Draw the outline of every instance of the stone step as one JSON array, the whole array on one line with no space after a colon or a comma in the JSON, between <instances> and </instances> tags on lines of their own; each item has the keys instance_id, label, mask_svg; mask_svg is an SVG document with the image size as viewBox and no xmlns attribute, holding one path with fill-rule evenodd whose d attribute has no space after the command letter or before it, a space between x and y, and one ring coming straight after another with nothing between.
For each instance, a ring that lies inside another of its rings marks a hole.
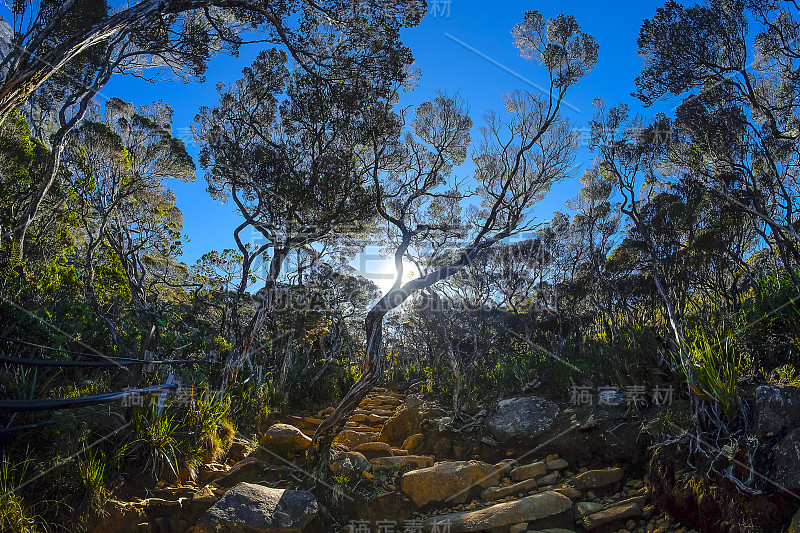
<instances>
[{"instance_id":1,"label":"stone step","mask_svg":"<svg viewBox=\"0 0 800 533\"><path fill-rule=\"evenodd\" d=\"M386 396L383 397L369 399L369 403L377 405L400 405L402 399Z\"/></svg>"},{"instance_id":2,"label":"stone step","mask_svg":"<svg viewBox=\"0 0 800 533\"><path fill-rule=\"evenodd\" d=\"M406 455L404 456L378 457L369 460L373 467L382 468L395 468L402 469L409 466L415 469L427 468L433 466L434 462L434 456L429 456Z\"/></svg>"},{"instance_id":3,"label":"stone step","mask_svg":"<svg viewBox=\"0 0 800 533\"><path fill-rule=\"evenodd\" d=\"M379 397L365 398L363 402L379 405L383 404L384 405L399 405L402 401L401 399L389 396L383 396Z\"/></svg>"},{"instance_id":4,"label":"stone step","mask_svg":"<svg viewBox=\"0 0 800 533\"><path fill-rule=\"evenodd\" d=\"M303 423L303 418L298 416L292 415L287 415L285 418L285 423L296 427L300 427Z\"/></svg>"},{"instance_id":5,"label":"stone step","mask_svg":"<svg viewBox=\"0 0 800 533\"><path fill-rule=\"evenodd\" d=\"M349 426L344 429L346 429L358 432L371 433L378 433L374 427L355 425L357 426Z\"/></svg>"}]
</instances>

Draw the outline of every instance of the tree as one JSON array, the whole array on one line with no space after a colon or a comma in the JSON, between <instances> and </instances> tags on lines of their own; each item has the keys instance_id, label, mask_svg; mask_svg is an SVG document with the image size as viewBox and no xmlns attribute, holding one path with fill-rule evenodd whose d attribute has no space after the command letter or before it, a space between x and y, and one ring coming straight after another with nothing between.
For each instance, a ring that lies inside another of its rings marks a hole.
<instances>
[{"instance_id":1,"label":"tree","mask_svg":"<svg viewBox=\"0 0 800 533\"><path fill-rule=\"evenodd\" d=\"M180 77L199 77L205 72L208 58L225 47L234 54L244 41L240 36L242 32L261 30L259 42L281 43L302 66L323 64L330 59L326 52L309 46L319 35L324 40L346 42L350 52L346 58L349 67L370 71L389 57L408 53L396 45L400 27L417 24L424 13L421 2L376 3L357 2L347 6L332 0L317 2L264 2L248 0L144 0L116 11L104 0L71 0L56 2L51 0L46 2L23 1L14 4L12 24L15 32L12 52L0 62L0 68L7 71L0 93L0 123L39 86L67 63L93 47L123 35L126 42L137 47L140 59L136 67L166 67Z\"/></svg>"},{"instance_id":2,"label":"tree","mask_svg":"<svg viewBox=\"0 0 800 533\"><path fill-rule=\"evenodd\" d=\"M763 240L774 249L797 285L796 266L800 260L800 238L796 230L800 224L800 207L797 203L800 186L796 166L800 157L800 111L797 37L800 27L794 2L713 0L704 5L686 7L670 0L642 25L638 45L647 65L637 79L637 95L647 106L661 97L678 96L684 98L676 112L673 161L703 179L718 198L735 206L754 221ZM755 35L750 34L750 27L756 28Z\"/></svg>"},{"instance_id":3,"label":"tree","mask_svg":"<svg viewBox=\"0 0 800 533\"><path fill-rule=\"evenodd\" d=\"M192 278L196 285L193 296L196 301L216 311L210 313L214 318L212 324L216 327L217 335L226 338L233 338L232 321L231 315L237 311L234 306L234 295L236 291L237 280L241 279L243 256L233 249L225 249L221 252L214 250L203 255L193 267Z\"/></svg>"},{"instance_id":4,"label":"tree","mask_svg":"<svg viewBox=\"0 0 800 533\"><path fill-rule=\"evenodd\" d=\"M210 57L223 50L235 55L244 41L240 33L257 31L257 42L279 43L320 83L339 83L351 70L382 80L401 80L411 53L399 43L399 28L417 24L424 11L421 1L400 4L356 2L347 8L334 1L316 2L263 2L248 0L145 0L117 12L104 0L71 0L64 2L42 2L23 1L13 4L13 51L0 61L5 77L0 93L0 125L11 112L44 84L57 87L38 99L52 102L56 93L57 127L52 137L50 160L36 192L11 230L22 258L25 237L56 178L67 133L82 120L92 98L116 74L128 74L155 80L163 79L202 80Z\"/></svg>"},{"instance_id":5,"label":"tree","mask_svg":"<svg viewBox=\"0 0 800 533\"><path fill-rule=\"evenodd\" d=\"M603 318L601 322L609 335L613 346L617 341L617 312L614 305L614 290L610 285L605 270L608 257L614 245L612 240L619 232L620 216L611 203L611 196L614 190L613 184L594 169L588 169L581 178L582 187L578 195L567 203L567 207L574 212L571 223L573 245L576 249L574 260L578 265L577 279L573 279L572 283L576 284L585 296L587 306L595 314Z\"/></svg>"},{"instance_id":6,"label":"tree","mask_svg":"<svg viewBox=\"0 0 800 533\"><path fill-rule=\"evenodd\" d=\"M465 159L471 139L469 132L472 126L463 101L443 95L417 108L408 133L402 138L376 139L362 158L375 169L376 209L397 244L393 255L396 275L394 286L368 311L365 324L367 346L361 378L315 432L309 454L319 473L326 466L331 444L351 413L383 374L382 327L384 317L413 295L461 271L485 250L530 226L529 210L550 188L552 183L569 175L576 139L559 113L566 91L595 66L598 48L593 38L581 31L573 17L561 15L546 22L539 12L529 11L512 32L521 55L541 63L550 75L549 94L515 93L508 98L506 107L511 117L507 122L494 115L488 116L483 138L473 158L481 205L470 208L462 225L460 202L465 195L450 176L452 169ZM453 249L451 261L444 261L429 272L404 283L404 258L411 246L422 248L429 235L437 235L442 243L464 243Z\"/></svg>"},{"instance_id":7,"label":"tree","mask_svg":"<svg viewBox=\"0 0 800 533\"><path fill-rule=\"evenodd\" d=\"M256 310L246 325L236 325L238 335L222 376L223 384L232 383L257 343L274 307L275 290L285 261L290 253L326 240L336 240L341 233L356 232L370 216L369 168L356 166L356 151L372 141L373 136L383 136L397 127L386 118L387 99L393 96L392 72L370 79L370 72L341 72L343 83L328 84L302 69L289 73L287 55L274 49L261 53L253 64L244 71L245 77L232 86L221 89L220 104L214 109L203 108L197 118L196 135L204 143L200 161L207 170L209 189L221 201L232 200L244 221L233 231L238 250L244 258L241 282L237 290L239 302L246 296L247 280L255 266L261 264L265 274ZM243 232L248 229L258 234L259 241L253 248L243 241Z\"/></svg>"},{"instance_id":8,"label":"tree","mask_svg":"<svg viewBox=\"0 0 800 533\"><path fill-rule=\"evenodd\" d=\"M676 295L665 282L665 270L653 229L648 224L640 195L643 189L651 192L657 185L660 167L666 154L666 143L662 133L670 130L670 123L662 114L644 127L640 119L629 120L629 112L625 104L606 110L603 102L597 99L596 106L598 110L595 118L591 123L593 148L598 149L599 155L595 170L615 184L616 192L623 196L618 210L629 219L641 239L650 267L653 283L664 305L681 365L688 374L692 372L688 346L683 324L676 307Z\"/></svg>"},{"instance_id":9,"label":"tree","mask_svg":"<svg viewBox=\"0 0 800 533\"><path fill-rule=\"evenodd\" d=\"M178 253L182 216L175 204L175 196L163 185L167 179L194 180L194 164L182 142L170 135L171 109L162 103L140 109L113 97L107 102L102 115L97 110L71 134L65 164L76 208L81 216L84 242L82 263L87 273L86 288L95 310L106 324L116 346L123 347L114 318L103 307L95 289L95 266L97 252L112 253L119 265L141 325L150 329L157 323L148 293L148 257L165 258ZM141 347L142 351L152 348L144 341Z\"/></svg>"}]
</instances>

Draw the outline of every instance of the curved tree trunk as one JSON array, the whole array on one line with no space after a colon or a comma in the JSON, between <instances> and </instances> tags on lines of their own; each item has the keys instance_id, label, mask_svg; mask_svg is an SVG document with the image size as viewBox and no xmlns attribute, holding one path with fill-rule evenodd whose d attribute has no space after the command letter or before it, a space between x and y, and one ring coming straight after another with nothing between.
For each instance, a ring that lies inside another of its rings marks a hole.
<instances>
[{"instance_id":1,"label":"curved tree trunk","mask_svg":"<svg viewBox=\"0 0 800 533\"><path fill-rule=\"evenodd\" d=\"M335 409L323 422L314 433L311 445L308 451L309 464L315 477L319 479L323 478L330 459L330 450L332 442L344 427L351 414L359 405L368 392L380 381L383 372L382 341L382 324L383 318L390 309L381 303L395 291L391 291L370 310L365 321L367 336L367 347L363 370L361 376L357 382L348 392Z\"/></svg>"},{"instance_id":2,"label":"curved tree trunk","mask_svg":"<svg viewBox=\"0 0 800 533\"><path fill-rule=\"evenodd\" d=\"M330 454L330 446L352 413L366 395L381 379L383 370L382 349L382 320L387 313L403 304L412 294L422 291L447 278L461 271L483 250L490 247L508 235L501 232L489 239L483 234L478 235L469 248L464 251L455 262L412 280L401 286L399 281L402 277L402 259L410 242L411 235L407 233L403 241L395 253L395 267L398 274L396 283L369 311L365 320L367 344L364 367L361 377L341 401L332 414L327 417L315 432L307 457L315 475L319 479L325 474Z\"/></svg>"},{"instance_id":3,"label":"curved tree trunk","mask_svg":"<svg viewBox=\"0 0 800 533\"><path fill-rule=\"evenodd\" d=\"M13 236L14 242L18 243L19 251L18 261L21 262L24 258L25 237L49 191L55 183L58 175L62 155L66 146L68 135L77 124L83 119L87 112L91 101L100 89L106 85L118 64L119 60L112 57L114 47L113 42L106 52L105 63L94 79L92 83L87 85L79 85L78 90L65 101L59 112L59 127L53 135L51 143L51 150L45 171L38 189L29 202L18 224L14 229ZM0 115L0 125L14 108L10 110L4 110ZM74 105L78 105L75 111L69 118L67 113ZM64 5L70 5L75 2L69 2Z\"/></svg>"}]
</instances>

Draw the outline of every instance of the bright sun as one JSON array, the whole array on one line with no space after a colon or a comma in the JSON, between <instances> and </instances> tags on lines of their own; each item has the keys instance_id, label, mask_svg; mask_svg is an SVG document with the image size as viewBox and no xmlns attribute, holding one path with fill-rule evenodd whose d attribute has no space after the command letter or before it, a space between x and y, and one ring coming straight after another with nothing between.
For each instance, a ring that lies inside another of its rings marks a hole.
<instances>
[{"instance_id":1,"label":"bright sun","mask_svg":"<svg viewBox=\"0 0 800 533\"><path fill-rule=\"evenodd\" d=\"M358 270L361 275L370 280L378 287L382 294L386 294L394 283L396 274L393 259L381 257L379 255L366 253L361 259L356 260ZM403 275L404 279L408 279L410 275L415 275L417 271L414 264L404 261L404 270Z\"/></svg>"},{"instance_id":2,"label":"bright sun","mask_svg":"<svg viewBox=\"0 0 800 533\"><path fill-rule=\"evenodd\" d=\"M382 294L386 294L394 283L396 275L395 269L393 261L387 259L383 261L378 271L373 275L371 279L379 288Z\"/></svg>"}]
</instances>

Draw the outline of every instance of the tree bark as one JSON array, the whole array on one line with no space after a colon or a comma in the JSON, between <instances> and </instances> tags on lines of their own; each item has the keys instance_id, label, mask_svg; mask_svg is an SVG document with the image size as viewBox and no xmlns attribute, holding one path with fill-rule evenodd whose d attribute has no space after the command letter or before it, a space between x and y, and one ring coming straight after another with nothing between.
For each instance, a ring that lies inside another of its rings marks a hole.
<instances>
[{"instance_id":1,"label":"tree bark","mask_svg":"<svg viewBox=\"0 0 800 533\"><path fill-rule=\"evenodd\" d=\"M393 293L393 289L369 311L365 323L367 335L367 347L363 369L360 378L344 397L334 411L323 422L314 433L311 445L308 451L309 464L316 479L325 478L327 466L330 460L330 450L332 442L344 427L351 414L359 405L368 392L380 381L383 372L382 341L382 320L391 308L387 308L382 302Z\"/></svg>"},{"instance_id":2,"label":"tree bark","mask_svg":"<svg viewBox=\"0 0 800 533\"><path fill-rule=\"evenodd\" d=\"M287 248L276 248L271 260L267 278L263 287L261 300L255 314L250 322L245 335L238 336L236 345L226 360L221 377L221 388L225 388L235 381L246 360L250 357L253 347L260 335L268 315L273 311L274 305L275 290L277 283L277 279L280 274L284 260L289 252Z\"/></svg>"},{"instance_id":3,"label":"tree bark","mask_svg":"<svg viewBox=\"0 0 800 533\"><path fill-rule=\"evenodd\" d=\"M25 237L48 193L54 184L58 175L62 155L67 143L67 137L70 132L85 116L91 101L97 93L109 80L118 63L107 55L105 64L90 85L80 85L78 90L70 96L62 106L59 112L59 128L53 136L50 156L38 190L31 200L26 208L19 224L14 228L13 241L17 243L19 248L18 262L22 262L24 255ZM75 104L79 105L74 114L67 119L67 111ZM4 121L13 109L0 113L0 125Z\"/></svg>"}]
</instances>

